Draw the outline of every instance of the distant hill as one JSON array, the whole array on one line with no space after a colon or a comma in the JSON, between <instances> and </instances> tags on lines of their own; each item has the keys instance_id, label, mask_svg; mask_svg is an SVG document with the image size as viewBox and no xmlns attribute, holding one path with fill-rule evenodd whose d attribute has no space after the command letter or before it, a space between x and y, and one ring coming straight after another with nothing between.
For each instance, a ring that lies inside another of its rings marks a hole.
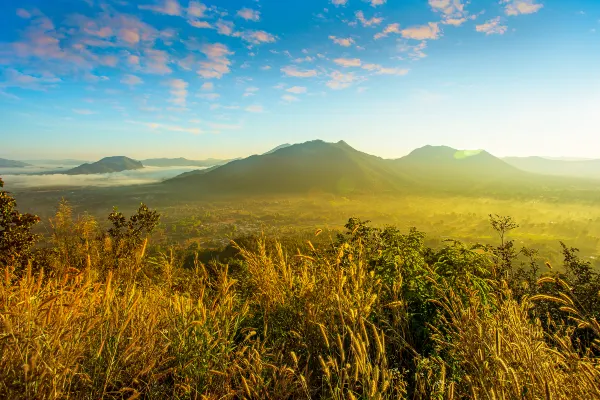
<instances>
[{"instance_id":1,"label":"distant hill","mask_svg":"<svg viewBox=\"0 0 600 400\"><path fill-rule=\"evenodd\" d=\"M292 145L288 143L286 143L281 145L280 145L263 154L264 155L270 154L275 152L276 151L284 148L289 147Z\"/></svg>"},{"instance_id":2,"label":"distant hill","mask_svg":"<svg viewBox=\"0 0 600 400\"><path fill-rule=\"evenodd\" d=\"M84 164L70 170L64 172L64 174L71 175L101 174L119 172L129 170L134 170L141 169L145 166L140 162L123 156L113 156L104 158L94 163L88 164Z\"/></svg>"},{"instance_id":3,"label":"distant hill","mask_svg":"<svg viewBox=\"0 0 600 400\"><path fill-rule=\"evenodd\" d=\"M410 179L397 172L387 160L355 150L343 141L336 143L329 143L319 140L287 146L266 154L252 156L245 159L234 161L209 171L188 174L166 181L166 185L178 186L180 191L206 193L244 193L251 194L327 192L340 194L353 193L366 193L398 191L411 185Z\"/></svg>"},{"instance_id":4,"label":"distant hill","mask_svg":"<svg viewBox=\"0 0 600 400\"><path fill-rule=\"evenodd\" d=\"M600 179L600 160L569 160L551 159L540 157L509 157L502 159L507 163L522 170L538 174L559 176L568 177L574 177Z\"/></svg>"},{"instance_id":5,"label":"distant hill","mask_svg":"<svg viewBox=\"0 0 600 400\"><path fill-rule=\"evenodd\" d=\"M153 159L140 160L144 166L163 167L183 167L187 166L206 167L211 167L216 165L220 165L224 164L228 162L228 160L211 159L201 160L191 160L184 158L159 158Z\"/></svg>"},{"instance_id":6,"label":"distant hill","mask_svg":"<svg viewBox=\"0 0 600 400\"><path fill-rule=\"evenodd\" d=\"M5 158L0 158L0 167L5 168L22 168L27 167L32 165L29 164L24 162L12 160L4 159Z\"/></svg>"}]
</instances>

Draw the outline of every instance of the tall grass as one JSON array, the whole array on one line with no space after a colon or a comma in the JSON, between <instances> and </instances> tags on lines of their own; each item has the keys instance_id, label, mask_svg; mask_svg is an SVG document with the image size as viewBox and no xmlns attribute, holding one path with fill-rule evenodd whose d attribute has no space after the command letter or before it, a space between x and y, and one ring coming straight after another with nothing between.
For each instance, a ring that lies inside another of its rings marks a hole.
<instances>
[{"instance_id":1,"label":"tall grass","mask_svg":"<svg viewBox=\"0 0 600 400\"><path fill-rule=\"evenodd\" d=\"M501 277L494 277L493 258L457 245L447 248L432 261L417 234L400 235L390 230L383 244L374 243L359 225L352 230L350 239L311 249L306 255L260 239L252 249L237 246L240 262L236 265L194 263L194 268L182 269L173 253L156 253L145 240L128 253L115 252L113 240L97 238L97 225L88 217L74 219L67 205L63 204L53 222L52 251L41 267L4 268L0 290L0 397L14 399L133 399L137 398L220 399L462 399L571 399L600 398L600 362L595 344L585 349L574 347L572 338L578 327L599 328L595 317L577 307L566 289L556 296L513 296L511 288ZM540 301L563 302L565 320L540 322L535 309ZM544 327L554 323L552 332ZM114 254L122 254L115 264Z\"/></svg>"}]
</instances>

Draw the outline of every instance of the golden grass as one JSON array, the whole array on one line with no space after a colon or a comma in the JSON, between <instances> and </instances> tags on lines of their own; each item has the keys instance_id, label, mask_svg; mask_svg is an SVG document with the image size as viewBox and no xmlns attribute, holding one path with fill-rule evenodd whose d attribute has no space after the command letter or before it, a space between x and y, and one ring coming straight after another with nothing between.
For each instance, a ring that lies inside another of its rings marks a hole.
<instances>
[{"instance_id":1,"label":"golden grass","mask_svg":"<svg viewBox=\"0 0 600 400\"><path fill-rule=\"evenodd\" d=\"M386 284L370 268L361 243L342 245L333 252L315 250L309 255L288 255L280 245L270 246L260 240L255 250L238 248L245 263L235 274L225 265L196 265L193 270L182 270L171 253L149 256L146 241L128 260L120 260L115 270L110 242L93 241L88 233L93 223L86 219L74 222L65 208L55 223L55 255L43 270L16 275L13 268L4 269L0 289L0 397L14 399L133 399L137 398L218 399L462 399L577 399L600 398L600 364L597 357L573 350L567 330L550 336L527 313L537 299L514 300L502 281L491 284L497 288L485 299L466 281L453 287L445 279L431 279L440 316L430 339L436 350L426 355L417 349L403 288L414 283L403 279L404 271L399 268L393 284ZM572 303L568 312L594 328L597 320L582 315Z\"/></svg>"}]
</instances>

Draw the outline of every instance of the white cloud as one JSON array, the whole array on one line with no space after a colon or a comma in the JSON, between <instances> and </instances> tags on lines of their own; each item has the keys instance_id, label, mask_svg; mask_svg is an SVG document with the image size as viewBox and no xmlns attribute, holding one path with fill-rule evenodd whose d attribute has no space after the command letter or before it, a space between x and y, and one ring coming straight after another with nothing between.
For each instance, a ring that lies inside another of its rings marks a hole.
<instances>
[{"instance_id":1,"label":"white cloud","mask_svg":"<svg viewBox=\"0 0 600 400\"><path fill-rule=\"evenodd\" d=\"M336 6L345 6L347 4L348 0L331 0L331 3L335 5Z\"/></svg>"},{"instance_id":2,"label":"white cloud","mask_svg":"<svg viewBox=\"0 0 600 400\"><path fill-rule=\"evenodd\" d=\"M317 76L318 74L316 70L300 70L296 68L298 67L292 66L286 66L288 67L281 68L281 71L288 76L293 77L304 78L308 78Z\"/></svg>"},{"instance_id":3,"label":"white cloud","mask_svg":"<svg viewBox=\"0 0 600 400\"><path fill-rule=\"evenodd\" d=\"M125 75L121 80L121 83L131 86L138 85L143 83L143 80L137 76L128 74L129 75Z\"/></svg>"},{"instance_id":4,"label":"white cloud","mask_svg":"<svg viewBox=\"0 0 600 400\"><path fill-rule=\"evenodd\" d=\"M523 14L530 14L538 12L539 10L543 8L543 4L537 3L536 0L501 0L500 3L505 5L506 3L505 10L506 15L511 16L515 16Z\"/></svg>"},{"instance_id":5,"label":"white cloud","mask_svg":"<svg viewBox=\"0 0 600 400\"><path fill-rule=\"evenodd\" d=\"M264 110L263 106L259 105L252 105L247 107L244 109L248 112L256 113L260 113L264 112Z\"/></svg>"},{"instance_id":6,"label":"white cloud","mask_svg":"<svg viewBox=\"0 0 600 400\"><path fill-rule=\"evenodd\" d=\"M206 91L213 91L214 89L214 84L211 82L206 82L201 86L201 90Z\"/></svg>"},{"instance_id":7,"label":"white cloud","mask_svg":"<svg viewBox=\"0 0 600 400\"><path fill-rule=\"evenodd\" d=\"M18 10L17 8L16 15L19 16L21 18L25 19L29 19L32 17L31 13L24 9L20 8Z\"/></svg>"},{"instance_id":8,"label":"white cloud","mask_svg":"<svg viewBox=\"0 0 600 400\"><path fill-rule=\"evenodd\" d=\"M189 5L187 10L188 16L198 18L203 18L207 9L207 6L197 1L190 1Z\"/></svg>"},{"instance_id":9,"label":"white cloud","mask_svg":"<svg viewBox=\"0 0 600 400\"><path fill-rule=\"evenodd\" d=\"M426 25L415 26L408 28L402 30L401 33L403 37L407 39L422 40L434 40L439 38L441 31L437 23L430 23Z\"/></svg>"},{"instance_id":10,"label":"white cloud","mask_svg":"<svg viewBox=\"0 0 600 400\"><path fill-rule=\"evenodd\" d=\"M266 66L263 66L259 69L266 71L271 69L273 68L269 65L264 65Z\"/></svg>"},{"instance_id":11,"label":"white cloud","mask_svg":"<svg viewBox=\"0 0 600 400\"><path fill-rule=\"evenodd\" d=\"M401 34L400 33L400 24L396 23L393 23L388 25L387 26L383 31L375 35L374 37L376 40L381 38L386 37L391 33Z\"/></svg>"},{"instance_id":12,"label":"white cloud","mask_svg":"<svg viewBox=\"0 0 600 400\"><path fill-rule=\"evenodd\" d=\"M281 97L284 101L289 102L293 102L298 101L300 100L296 97L292 95L284 95Z\"/></svg>"},{"instance_id":13,"label":"white cloud","mask_svg":"<svg viewBox=\"0 0 600 400\"><path fill-rule=\"evenodd\" d=\"M362 68L380 75L393 75L402 76L408 74L409 70L402 68L396 68L384 67L378 64L363 64Z\"/></svg>"},{"instance_id":14,"label":"white cloud","mask_svg":"<svg viewBox=\"0 0 600 400\"><path fill-rule=\"evenodd\" d=\"M501 24L501 20L500 16L495 18L487 21L483 24L476 26L476 31L484 33L487 35L496 34L502 35L507 31L508 27Z\"/></svg>"},{"instance_id":15,"label":"white cloud","mask_svg":"<svg viewBox=\"0 0 600 400\"><path fill-rule=\"evenodd\" d=\"M204 29L212 29L213 27L210 23L206 21L190 20L189 19L189 24L194 27Z\"/></svg>"},{"instance_id":16,"label":"white cloud","mask_svg":"<svg viewBox=\"0 0 600 400\"><path fill-rule=\"evenodd\" d=\"M200 93L195 96L197 97L211 101L213 101L221 97L220 96L218 93Z\"/></svg>"},{"instance_id":17,"label":"white cloud","mask_svg":"<svg viewBox=\"0 0 600 400\"><path fill-rule=\"evenodd\" d=\"M9 69L4 72L5 81L0 82L0 88L7 87L16 87L24 89L37 90L43 91L52 88L56 87L56 84L62 81L58 78L51 74L39 74L39 76L30 75L22 73L14 69Z\"/></svg>"},{"instance_id":18,"label":"white cloud","mask_svg":"<svg viewBox=\"0 0 600 400\"><path fill-rule=\"evenodd\" d=\"M416 45L410 45L406 40L399 43L398 47L398 51L402 53L406 53L410 59L414 60L418 60L426 57L427 56L424 52L427 46L427 41L422 41Z\"/></svg>"},{"instance_id":19,"label":"white cloud","mask_svg":"<svg viewBox=\"0 0 600 400\"><path fill-rule=\"evenodd\" d=\"M170 91L171 97L168 102L180 107L185 107L187 98L188 90L187 92L188 83L181 79L173 79L167 82L171 89Z\"/></svg>"},{"instance_id":20,"label":"white cloud","mask_svg":"<svg viewBox=\"0 0 600 400\"><path fill-rule=\"evenodd\" d=\"M88 109L72 109L73 112L77 114L84 115L92 115L97 113L93 111Z\"/></svg>"},{"instance_id":21,"label":"white cloud","mask_svg":"<svg viewBox=\"0 0 600 400\"><path fill-rule=\"evenodd\" d=\"M342 73L338 71L334 71L334 72L330 74L330 80L325 84L330 88L336 90L344 89L349 87L358 80L357 76L353 73Z\"/></svg>"},{"instance_id":22,"label":"white cloud","mask_svg":"<svg viewBox=\"0 0 600 400\"><path fill-rule=\"evenodd\" d=\"M242 8L244 9L240 9L237 13L238 16L246 20L253 21L259 21L260 19L260 12L258 11L247 8Z\"/></svg>"},{"instance_id":23,"label":"white cloud","mask_svg":"<svg viewBox=\"0 0 600 400\"><path fill-rule=\"evenodd\" d=\"M357 11L355 14L356 17L364 27L369 27L373 26L378 25L383 21L383 18L379 17L375 17L375 16L370 19L366 19L364 15L363 11Z\"/></svg>"},{"instance_id":24,"label":"white cloud","mask_svg":"<svg viewBox=\"0 0 600 400\"><path fill-rule=\"evenodd\" d=\"M305 87L298 86L294 86L288 89L285 91L296 94L300 94L307 93L307 88Z\"/></svg>"},{"instance_id":25,"label":"white cloud","mask_svg":"<svg viewBox=\"0 0 600 400\"><path fill-rule=\"evenodd\" d=\"M207 79L215 78L220 79L225 74L230 72L231 61L229 60L228 56L233 54L233 52L229 51L228 47L219 43L214 44L207 44L202 46L201 50L209 60L200 63L200 68L198 71L199 75Z\"/></svg>"},{"instance_id":26,"label":"white cloud","mask_svg":"<svg viewBox=\"0 0 600 400\"><path fill-rule=\"evenodd\" d=\"M182 16L182 8L177 0L161 0L152 5L138 5L139 9L145 10L149 10L157 13L169 15L174 16Z\"/></svg>"},{"instance_id":27,"label":"white cloud","mask_svg":"<svg viewBox=\"0 0 600 400\"><path fill-rule=\"evenodd\" d=\"M441 13L443 17L442 23L448 25L459 26L468 20L468 13L465 8L465 5L462 0L429 0L429 4L433 11Z\"/></svg>"},{"instance_id":28,"label":"white cloud","mask_svg":"<svg viewBox=\"0 0 600 400\"><path fill-rule=\"evenodd\" d=\"M361 60L357 58L350 59L344 58L338 58L333 60L335 63L341 66L346 67L360 67L361 65Z\"/></svg>"},{"instance_id":29,"label":"white cloud","mask_svg":"<svg viewBox=\"0 0 600 400\"><path fill-rule=\"evenodd\" d=\"M222 35L229 36L235 35L234 34L234 24L229 21L219 20L215 23L215 27L218 33Z\"/></svg>"},{"instance_id":30,"label":"white cloud","mask_svg":"<svg viewBox=\"0 0 600 400\"><path fill-rule=\"evenodd\" d=\"M272 43L276 41L277 37L265 31L244 31L244 32L236 34L244 40L248 42L256 45L264 43Z\"/></svg>"},{"instance_id":31,"label":"white cloud","mask_svg":"<svg viewBox=\"0 0 600 400\"><path fill-rule=\"evenodd\" d=\"M335 36L329 36L329 40L330 38L334 43L344 47L349 47L356 42L351 38L338 38Z\"/></svg>"},{"instance_id":32,"label":"white cloud","mask_svg":"<svg viewBox=\"0 0 600 400\"><path fill-rule=\"evenodd\" d=\"M372 7L377 7L377 6L385 4L387 0L368 0L370 3Z\"/></svg>"}]
</instances>

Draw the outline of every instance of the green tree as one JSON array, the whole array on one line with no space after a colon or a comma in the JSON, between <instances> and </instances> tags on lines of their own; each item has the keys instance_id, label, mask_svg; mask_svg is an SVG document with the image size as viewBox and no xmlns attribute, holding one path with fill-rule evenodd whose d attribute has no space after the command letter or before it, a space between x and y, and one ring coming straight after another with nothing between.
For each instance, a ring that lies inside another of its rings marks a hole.
<instances>
[{"instance_id":1,"label":"green tree","mask_svg":"<svg viewBox=\"0 0 600 400\"><path fill-rule=\"evenodd\" d=\"M38 216L30 214L21 214L16 208L16 201L9 191L0 190L0 267L11 266L17 267L22 266L24 262L28 260L32 248L38 240L38 236L31 232L32 227L41 220ZM0 188L4 188L4 182L0 177Z\"/></svg>"}]
</instances>

